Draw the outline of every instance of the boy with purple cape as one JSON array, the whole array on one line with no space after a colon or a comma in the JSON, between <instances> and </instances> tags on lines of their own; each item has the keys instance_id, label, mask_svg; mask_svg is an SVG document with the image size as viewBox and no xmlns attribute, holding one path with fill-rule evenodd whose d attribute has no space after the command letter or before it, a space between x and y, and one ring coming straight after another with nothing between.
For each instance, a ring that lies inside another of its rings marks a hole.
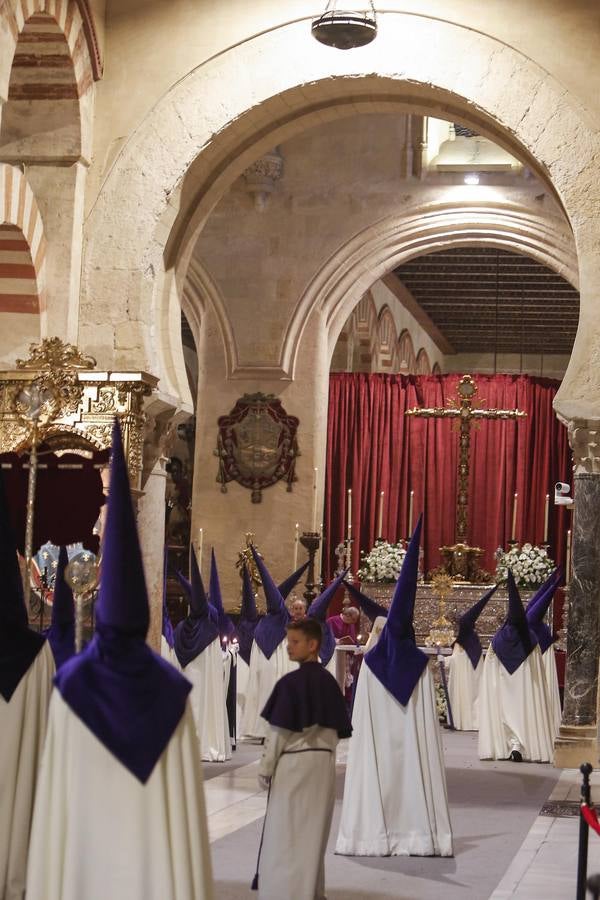
<instances>
[{"instance_id":1,"label":"boy with purple cape","mask_svg":"<svg viewBox=\"0 0 600 900\"><path fill-rule=\"evenodd\" d=\"M145 640L149 624L149 606L120 428L114 423L108 508L103 540L102 578L96 609L96 632L84 651L63 664L55 679L32 825L27 878L27 900L131 900L138 897L147 900L211 900L213 893L201 763L189 697L191 685L175 668L150 649Z\"/></svg>"},{"instance_id":2,"label":"boy with purple cape","mask_svg":"<svg viewBox=\"0 0 600 900\"><path fill-rule=\"evenodd\" d=\"M428 658L416 645L413 620L417 586L419 549L422 521L421 516L410 542L395 589L387 618L375 645L365 656L358 680L353 712L353 736L349 749L342 812L336 848L338 854L354 856L453 856L452 840L440 730L436 710L434 684L428 665Z\"/></svg>"},{"instance_id":3,"label":"boy with purple cape","mask_svg":"<svg viewBox=\"0 0 600 900\"><path fill-rule=\"evenodd\" d=\"M262 712L268 727L264 753L259 766L259 781L269 792L257 873L253 887L258 887L259 900L324 900L324 860L335 800L335 751L339 739L349 737L352 730L342 695L334 678L318 660L322 642L322 624L310 617L287 625L287 642L289 657L301 667L278 680Z\"/></svg>"},{"instance_id":4,"label":"boy with purple cape","mask_svg":"<svg viewBox=\"0 0 600 900\"><path fill-rule=\"evenodd\" d=\"M481 676L483 669L483 652L480 639L475 629L476 622L487 604L497 589L496 585L483 595L473 606L460 616L458 632L448 664L448 690L454 728L457 730L474 731L478 730L478 700Z\"/></svg>"},{"instance_id":5,"label":"boy with purple cape","mask_svg":"<svg viewBox=\"0 0 600 900\"><path fill-rule=\"evenodd\" d=\"M479 758L484 759L548 762L552 761L554 732L552 720L550 700L538 638L528 622L512 572L508 569L508 611L505 621L493 637L485 659L479 698Z\"/></svg>"},{"instance_id":6,"label":"boy with purple cape","mask_svg":"<svg viewBox=\"0 0 600 900\"><path fill-rule=\"evenodd\" d=\"M21 576L18 564L16 544L10 523L3 479L0 472L0 555L3 580L0 599L0 896L5 900L22 900L25 892L29 839L39 767L46 730L47 715L55 667L51 646L41 635L29 629Z\"/></svg>"}]
</instances>

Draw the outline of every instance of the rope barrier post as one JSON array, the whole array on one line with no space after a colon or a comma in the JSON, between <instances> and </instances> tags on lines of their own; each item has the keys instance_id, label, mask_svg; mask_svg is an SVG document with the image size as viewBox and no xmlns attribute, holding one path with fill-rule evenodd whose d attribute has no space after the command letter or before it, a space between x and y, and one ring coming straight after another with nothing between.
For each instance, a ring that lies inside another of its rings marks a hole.
<instances>
[{"instance_id":1,"label":"rope barrier post","mask_svg":"<svg viewBox=\"0 0 600 900\"><path fill-rule=\"evenodd\" d=\"M585 900L586 896L586 885L589 829L582 813L580 811L579 824L579 836L578 857L577 880L576 900ZM582 775L581 796L581 803L589 806L591 801L590 794L590 776L594 767L589 763L585 763L580 766L580 771Z\"/></svg>"}]
</instances>

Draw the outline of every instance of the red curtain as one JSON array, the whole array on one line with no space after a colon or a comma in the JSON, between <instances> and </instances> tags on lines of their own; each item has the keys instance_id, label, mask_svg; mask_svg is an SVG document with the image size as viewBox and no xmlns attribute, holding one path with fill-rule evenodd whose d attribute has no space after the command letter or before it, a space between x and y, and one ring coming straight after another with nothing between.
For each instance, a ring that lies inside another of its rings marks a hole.
<instances>
[{"instance_id":1,"label":"red curtain","mask_svg":"<svg viewBox=\"0 0 600 900\"><path fill-rule=\"evenodd\" d=\"M451 420L406 418L405 411L415 406L446 407L448 400L456 400L459 375L408 376L380 374L337 373L330 376L324 527L325 531L324 566L327 581L336 567L335 547L347 534L347 490L352 488L352 570L360 566L360 553L373 547L376 535L379 492L384 491L382 536L392 542L408 536L409 492L414 491L413 522L424 511L424 572L440 565L439 547L455 542L458 436ZM494 552L498 546L506 548L510 539L514 493L518 494L516 540L537 543L543 542L545 496L550 495L549 520L549 553L559 563L564 563L566 535L571 519L564 507L554 507L554 484L558 481L570 482L571 462L566 429L557 420L551 405L559 382L525 375L476 375L477 400L483 408L522 409L528 416L518 422L509 420L481 421L471 430L468 543L484 548L483 567L493 572L495 568Z\"/></svg>"}]
</instances>

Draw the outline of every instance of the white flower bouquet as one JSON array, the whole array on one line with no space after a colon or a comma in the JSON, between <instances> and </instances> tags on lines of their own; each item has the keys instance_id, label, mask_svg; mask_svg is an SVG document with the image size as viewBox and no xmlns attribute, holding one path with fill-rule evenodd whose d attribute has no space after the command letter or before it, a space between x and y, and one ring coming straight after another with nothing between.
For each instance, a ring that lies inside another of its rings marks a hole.
<instances>
[{"instance_id":1,"label":"white flower bouquet","mask_svg":"<svg viewBox=\"0 0 600 900\"><path fill-rule=\"evenodd\" d=\"M361 566L357 573L360 582L375 583L394 583L398 578L406 552L404 543L391 544L386 541L378 540L368 554L361 553Z\"/></svg>"},{"instance_id":2,"label":"white flower bouquet","mask_svg":"<svg viewBox=\"0 0 600 900\"><path fill-rule=\"evenodd\" d=\"M497 552L497 566L495 576L496 583L502 584L506 582L509 568L511 569L517 586L521 588L530 589L540 586L548 577L555 567L555 562L549 557L545 548L526 543L521 546L515 545L505 552Z\"/></svg>"}]
</instances>

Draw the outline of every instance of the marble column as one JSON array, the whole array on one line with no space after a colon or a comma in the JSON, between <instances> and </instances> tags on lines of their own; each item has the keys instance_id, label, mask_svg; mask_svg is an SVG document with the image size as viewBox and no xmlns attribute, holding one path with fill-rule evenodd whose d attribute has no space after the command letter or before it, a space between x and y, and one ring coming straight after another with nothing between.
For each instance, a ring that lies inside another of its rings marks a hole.
<instances>
[{"instance_id":1,"label":"marble column","mask_svg":"<svg viewBox=\"0 0 600 900\"><path fill-rule=\"evenodd\" d=\"M600 453L600 426L586 420L574 420L569 425L569 436L574 455L574 495L575 503L572 534L572 572L568 592L567 654L563 717L560 733L555 743L555 765L572 767L588 761L597 767L599 759L598 736L598 669L600 658Z\"/></svg>"}]
</instances>

